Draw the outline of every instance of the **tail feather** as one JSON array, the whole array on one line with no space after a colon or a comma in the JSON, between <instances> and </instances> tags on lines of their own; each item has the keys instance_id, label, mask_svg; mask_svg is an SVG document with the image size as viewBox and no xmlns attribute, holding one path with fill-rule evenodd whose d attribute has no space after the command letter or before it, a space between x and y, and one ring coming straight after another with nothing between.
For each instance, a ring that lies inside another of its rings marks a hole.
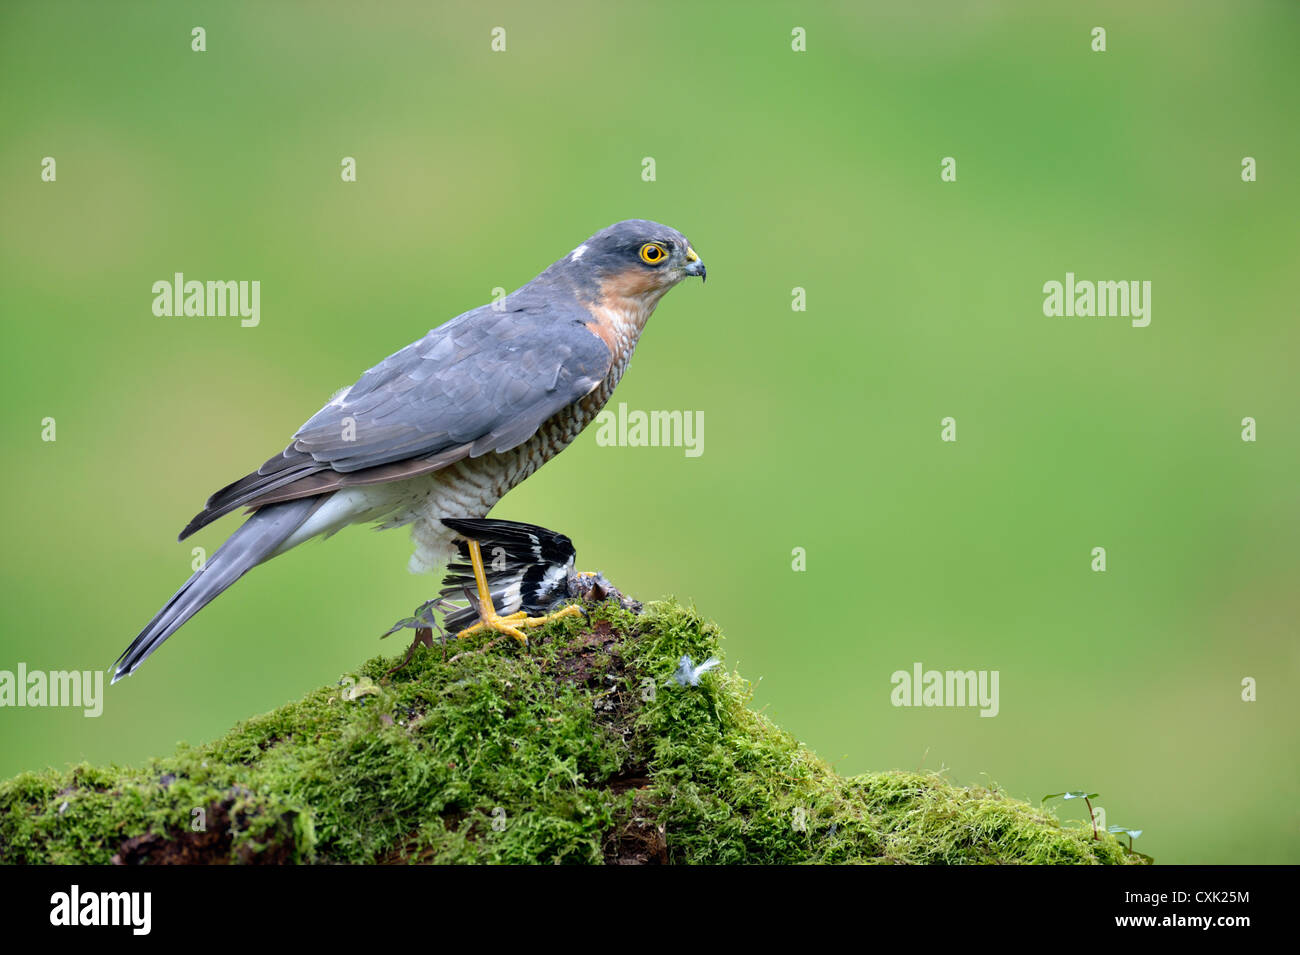
<instances>
[{"instance_id":1,"label":"tail feather","mask_svg":"<svg viewBox=\"0 0 1300 955\"><path fill-rule=\"evenodd\" d=\"M254 513L171 598L115 661L113 684L131 674L169 637L194 615L253 567L271 557L279 546L305 521L320 503L320 498L307 498L268 506Z\"/></svg>"},{"instance_id":2,"label":"tail feather","mask_svg":"<svg viewBox=\"0 0 1300 955\"><path fill-rule=\"evenodd\" d=\"M290 466L281 462L287 459L291 446L284 454L270 460L263 468L270 469L272 465L278 465L268 473L258 470L222 488L209 497L203 510L196 514L179 534L178 539L182 541L197 531L227 514L250 502L261 494L278 489L320 469L320 465L307 456L308 465Z\"/></svg>"},{"instance_id":3,"label":"tail feather","mask_svg":"<svg viewBox=\"0 0 1300 955\"><path fill-rule=\"evenodd\" d=\"M509 563L550 563L563 564L575 558L575 551L571 541L566 535L537 525L505 520L489 519L443 518L442 523L460 535L455 541L461 561L468 566L469 554L465 541L476 540L486 552L501 547Z\"/></svg>"}]
</instances>

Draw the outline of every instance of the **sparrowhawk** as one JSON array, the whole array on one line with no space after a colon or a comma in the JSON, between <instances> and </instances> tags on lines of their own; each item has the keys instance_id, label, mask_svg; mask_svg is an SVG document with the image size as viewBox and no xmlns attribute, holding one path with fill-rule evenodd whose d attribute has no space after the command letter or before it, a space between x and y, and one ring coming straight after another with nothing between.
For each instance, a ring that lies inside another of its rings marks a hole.
<instances>
[{"instance_id":1,"label":"sparrowhawk","mask_svg":"<svg viewBox=\"0 0 1300 955\"><path fill-rule=\"evenodd\" d=\"M182 539L233 510L246 506L254 512L171 598L116 660L113 683L132 673L180 626L250 569L316 536L327 536L352 523L377 522L382 527L411 526L415 547L411 570L433 570L455 558L457 533L442 518L483 518L500 498L566 447L600 411L624 372L643 328L662 296L687 276L705 277L705 266L681 232L655 222L628 219L601 230L503 300L462 313L374 366L300 427L288 447L253 472L216 492L180 534ZM514 629L489 603L479 608L484 625L506 633ZM471 544L472 562L483 570L477 542Z\"/></svg>"}]
</instances>

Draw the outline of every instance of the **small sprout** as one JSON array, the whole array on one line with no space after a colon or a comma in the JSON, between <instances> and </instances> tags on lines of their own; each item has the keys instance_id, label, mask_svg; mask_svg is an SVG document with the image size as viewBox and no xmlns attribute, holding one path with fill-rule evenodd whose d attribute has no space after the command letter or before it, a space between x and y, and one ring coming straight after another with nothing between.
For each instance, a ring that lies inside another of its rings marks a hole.
<instances>
[{"instance_id":1,"label":"small sprout","mask_svg":"<svg viewBox=\"0 0 1300 955\"><path fill-rule=\"evenodd\" d=\"M1132 838L1140 837L1144 830L1140 829L1131 829L1116 825L1112 825L1108 827L1108 832L1113 834L1124 833L1128 835Z\"/></svg>"},{"instance_id":2,"label":"small sprout","mask_svg":"<svg viewBox=\"0 0 1300 955\"><path fill-rule=\"evenodd\" d=\"M1088 800L1099 797L1099 793L1086 793L1082 790L1051 794L1042 797L1041 801L1045 802L1050 799L1055 798L1063 798L1067 800L1082 798Z\"/></svg>"},{"instance_id":3,"label":"small sprout","mask_svg":"<svg viewBox=\"0 0 1300 955\"><path fill-rule=\"evenodd\" d=\"M1122 826L1114 825L1108 826L1108 832L1112 834L1118 834L1123 833L1129 836L1128 850L1131 855L1133 852L1132 840L1141 836L1144 830L1140 829L1130 829Z\"/></svg>"},{"instance_id":4,"label":"small sprout","mask_svg":"<svg viewBox=\"0 0 1300 955\"><path fill-rule=\"evenodd\" d=\"M702 675L709 670L719 665L721 661L717 658L712 656L707 659L697 667L693 665L693 661L689 655L682 655L678 667L672 678L681 686L698 686Z\"/></svg>"},{"instance_id":5,"label":"small sprout","mask_svg":"<svg viewBox=\"0 0 1300 955\"><path fill-rule=\"evenodd\" d=\"M1041 804L1052 798L1062 798L1067 800L1076 799L1083 799L1087 806L1092 826L1094 839L1099 841L1100 837L1097 829L1095 815L1092 805L1091 800L1098 797L1099 793L1090 793L1081 790L1050 794L1042 797Z\"/></svg>"},{"instance_id":6,"label":"small sprout","mask_svg":"<svg viewBox=\"0 0 1300 955\"><path fill-rule=\"evenodd\" d=\"M382 639L402 629L425 629L436 630L445 637L445 632L439 624L434 613L435 609L445 611L451 604L443 598L439 597L426 602L417 608L413 616L399 620L387 631L379 636Z\"/></svg>"}]
</instances>

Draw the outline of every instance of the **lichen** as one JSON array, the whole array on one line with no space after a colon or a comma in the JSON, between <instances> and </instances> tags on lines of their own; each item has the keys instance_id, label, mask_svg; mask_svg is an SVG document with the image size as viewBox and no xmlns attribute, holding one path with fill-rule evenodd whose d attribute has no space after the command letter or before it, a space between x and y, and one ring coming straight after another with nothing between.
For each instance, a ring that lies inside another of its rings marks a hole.
<instances>
[{"instance_id":1,"label":"lichen","mask_svg":"<svg viewBox=\"0 0 1300 955\"><path fill-rule=\"evenodd\" d=\"M845 778L750 707L752 685L722 667L705 672L698 686L681 686L672 678L681 657L721 656L719 630L676 602L665 600L638 616L607 603L533 633L528 648L505 639L417 649L406 667L388 675L394 661L379 658L301 700L239 724L222 738L134 768L77 766L63 772L24 773L0 785L0 862L503 863L1126 863L1142 861L1108 833L1094 840L1090 830L989 789L956 786L936 774L887 772Z\"/></svg>"}]
</instances>

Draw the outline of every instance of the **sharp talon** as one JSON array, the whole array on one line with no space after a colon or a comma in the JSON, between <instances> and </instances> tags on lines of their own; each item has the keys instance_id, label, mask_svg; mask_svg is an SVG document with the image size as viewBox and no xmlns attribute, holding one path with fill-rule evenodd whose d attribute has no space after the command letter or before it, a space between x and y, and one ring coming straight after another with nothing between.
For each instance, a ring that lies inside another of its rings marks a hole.
<instances>
[{"instance_id":1,"label":"sharp talon","mask_svg":"<svg viewBox=\"0 0 1300 955\"><path fill-rule=\"evenodd\" d=\"M537 617L529 617L526 611L520 611L504 616L498 615L492 602L479 543L472 539L467 541L471 565L474 573L477 591L476 595L467 594L479 613L479 622L457 633L457 639L482 631L492 630L512 637L525 645L529 642L523 630L539 627L560 618L581 614L581 610L575 606L566 607L557 612Z\"/></svg>"}]
</instances>

